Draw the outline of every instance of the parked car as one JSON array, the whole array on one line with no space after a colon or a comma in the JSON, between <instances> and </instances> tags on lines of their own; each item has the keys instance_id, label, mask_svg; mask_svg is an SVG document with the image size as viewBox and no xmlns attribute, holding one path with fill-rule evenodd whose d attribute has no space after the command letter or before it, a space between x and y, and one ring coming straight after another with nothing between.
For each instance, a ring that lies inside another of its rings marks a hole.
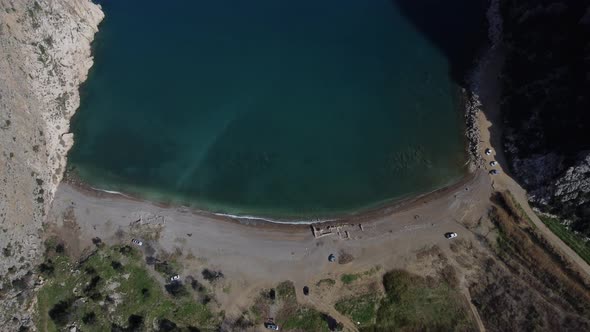
<instances>
[{"instance_id":1,"label":"parked car","mask_svg":"<svg viewBox=\"0 0 590 332\"><path fill-rule=\"evenodd\" d=\"M180 277L179 275L175 275L170 277L170 281L177 281L181 278Z\"/></svg>"},{"instance_id":2,"label":"parked car","mask_svg":"<svg viewBox=\"0 0 590 332\"><path fill-rule=\"evenodd\" d=\"M139 240L134 238L130 241L134 244L138 246L142 246L143 245L142 241Z\"/></svg>"},{"instance_id":3,"label":"parked car","mask_svg":"<svg viewBox=\"0 0 590 332\"><path fill-rule=\"evenodd\" d=\"M334 254L330 254L328 257L328 260L331 262L335 262L336 260L336 256Z\"/></svg>"},{"instance_id":4,"label":"parked car","mask_svg":"<svg viewBox=\"0 0 590 332\"><path fill-rule=\"evenodd\" d=\"M494 166L498 165L497 161L491 161L490 164L490 166L494 167Z\"/></svg>"},{"instance_id":5,"label":"parked car","mask_svg":"<svg viewBox=\"0 0 590 332\"><path fill-rule=\"evenodd\" d=\"M309 288L308 286L304 286L303 289L303 294L307 296L308 294L309 296Z\"/></svg>"},{"instance_id":6,"label":"parked car","mask_svg":"<svg viewBox=\"0 0 590 332\"><path fill-rule=\"evenodd\" d=\"M494 175L500 174L500 171L498 170L492 169L494 170L490 170L489 174Z\"/></svg>"},{"instance_id":7,"label":"parked car","mask_svg":"<svg viewBox=\"0 0 590 332\"><path fill-rule=\"evenodd\" d=\"M445 238L450 239L456 238L458 235L457 233L453 232L448 232L444 234Z\"/></svg>"},{"instance_id":8,"label":"parked car","mask_svg":"<svg viewBox=\"0 0 590 332\"><path fill-rule=\"evenodd\" d=\"M485 148L485 154L489 156L490 155L491 155L493 151L492 150L491 148L487 148L486 150Z\"/></svg>"},{"instance_id":9,"label":"parked car","mask_svg":"<svg viewBox=\"0 0 590 332\"><path fill-rule=\"evenodd\" d=\"M274 330L278 331L279 330L279 326L276 324L275 323L273 318L268 318L264 325L267 329Z\"/></svg>"}]
</instances>

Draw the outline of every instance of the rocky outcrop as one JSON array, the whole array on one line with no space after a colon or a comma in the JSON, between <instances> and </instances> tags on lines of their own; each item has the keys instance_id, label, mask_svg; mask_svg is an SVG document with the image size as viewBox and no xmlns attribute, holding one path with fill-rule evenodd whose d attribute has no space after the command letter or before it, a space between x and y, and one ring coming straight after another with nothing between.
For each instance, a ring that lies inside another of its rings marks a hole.
<instances>
[{"instance_id":1,"label":"rocky outcrop","mask_svg":"<svg viewBox=\"0 0 590 332\"><path fill-rule=\"evenodd\" d=\"M531 202L542 210L571 220L574 229L590 236L590 205L588 196L590 176L588 169L590 142L590 51L590 5L584 0L561 1L543 0L501 0L501 12L503 19L503 39L506 49L506 60L502 74L503 92L502 109L505 121L504 144L513 174L528 191Z\"/></svg>"},{"instance_id":2,"label":"rocky outcrop","mask_svg":"<svg viewBox=\"0 0 590 332\"><path fill-rule=\"evenodd\" d=\"M571 202L572 204L579 205L586 204L590 199L590 152L586 152L584 156L573 166L571 167L555 181L555 191L552 195L562 203L566 204Z\"/></svg>"},{"instance_id":3,"label":"rocky outcrop","mask_svg":"<svg viewBox=\"0 0 590 332\"><path fill-rule=\"evenodd\" d=\"M480 139L481 141L480 130L477 122L479 112L481 111L482 105L478 96L472 93L468 97L468 93L464 90L463 94L467 100L464 102L465 106L466 134L468 155L472 171L483 166L484 162L481 154Z\"/></svg>"},{"instance_id":4,"label":"rocky outcrop","mask_svg":"<svg viewBox=\"0 0 590 332\"><path fill-rule=\"evenodd\" d=\"M66 165L66 154L72 144L72 136L69 132L69 121L79 105L79 86L85 79L92 62L90 45L103 14L99 6L88 0L0 0L0 238L2 256L0 260L0 304L0 330L8 331L19 325L26 324L27 314L26 308L28 301L23 294L30 286L25 282L42 251L42 234L44 217Z\"/></svg>"}]
</instances>

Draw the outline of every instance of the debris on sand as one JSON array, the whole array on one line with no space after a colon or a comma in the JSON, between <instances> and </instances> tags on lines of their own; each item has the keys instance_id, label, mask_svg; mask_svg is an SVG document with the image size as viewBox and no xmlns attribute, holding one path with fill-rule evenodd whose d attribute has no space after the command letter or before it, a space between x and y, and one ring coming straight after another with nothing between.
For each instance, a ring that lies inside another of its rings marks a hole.
<instances>
[{"instance_id":1,"label":"debris on sand","mask_svg":"<svg viewBox=\"0 0 590 332\"><path fill-rule=\"evenodd\" d=\"M338 255L338 263L341 264L347 264L353 261L354 260L354 256L353 255L349 253L344 251L340 251Z\"/></svg>"},{"instance_id":2,"label":"debris on sand","mask_svg":"<svg viewBox=\"0 0 590 332\"><path fill-rule=\"evenodd\" d=\"M221 271L217 271L206 269L205 268L202 272L202 275L204 279L210 282L214 282L218 280L219 279L224 277L223 273Z\"/></svg>"}]
</instances>

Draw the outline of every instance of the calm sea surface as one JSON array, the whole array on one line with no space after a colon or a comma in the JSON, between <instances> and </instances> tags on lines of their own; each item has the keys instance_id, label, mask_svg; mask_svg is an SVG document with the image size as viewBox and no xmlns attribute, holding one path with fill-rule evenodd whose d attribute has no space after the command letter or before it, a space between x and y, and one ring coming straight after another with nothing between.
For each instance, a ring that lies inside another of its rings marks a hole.
<instances>
[{"instance_id":1,"label":"calm sea surface","mask_svg":"<svg viewBox=\"0 0 590 332\"><path fill-rule=\"evenodd\" d=\"M310 218L350 212L390 200L431 191L456 181L466 172L462 117L456 98L457 88L449 77L449 61L400 11L395 4L387 0L100 0L106 15L94 45L95 64L82 91L82 104L72 124L76 143L70 154L70 165L93 187L132 193L155 200L189 205L218 212L288 218Z\"/></svg>"}]
</instances>

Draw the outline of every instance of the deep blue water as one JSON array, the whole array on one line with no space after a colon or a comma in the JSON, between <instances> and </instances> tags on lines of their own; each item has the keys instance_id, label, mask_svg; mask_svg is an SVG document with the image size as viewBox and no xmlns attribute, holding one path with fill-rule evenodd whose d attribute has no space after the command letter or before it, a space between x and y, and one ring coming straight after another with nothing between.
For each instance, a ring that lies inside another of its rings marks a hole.
<instances>
[{"instance_id":1,"label":"deep blue water","mask_svg":"<svg viewBox=\"0 0 590 332\"><path fill-rule=\"evenodd\" d=\"M458 89L451 80L447 57L387 0L168 0L100 0L106 15L94 44L95 64L82 90L82 104L73 123L76 144L70 154L70 163L84 180L96 187L133 193L155 200L185 204L220 212L281 217L312 217L350 212L386 201L433 190L457 180L464 174L466 158L463 136L462 115L454 97Z\"/></svg>"}]
</instances>

